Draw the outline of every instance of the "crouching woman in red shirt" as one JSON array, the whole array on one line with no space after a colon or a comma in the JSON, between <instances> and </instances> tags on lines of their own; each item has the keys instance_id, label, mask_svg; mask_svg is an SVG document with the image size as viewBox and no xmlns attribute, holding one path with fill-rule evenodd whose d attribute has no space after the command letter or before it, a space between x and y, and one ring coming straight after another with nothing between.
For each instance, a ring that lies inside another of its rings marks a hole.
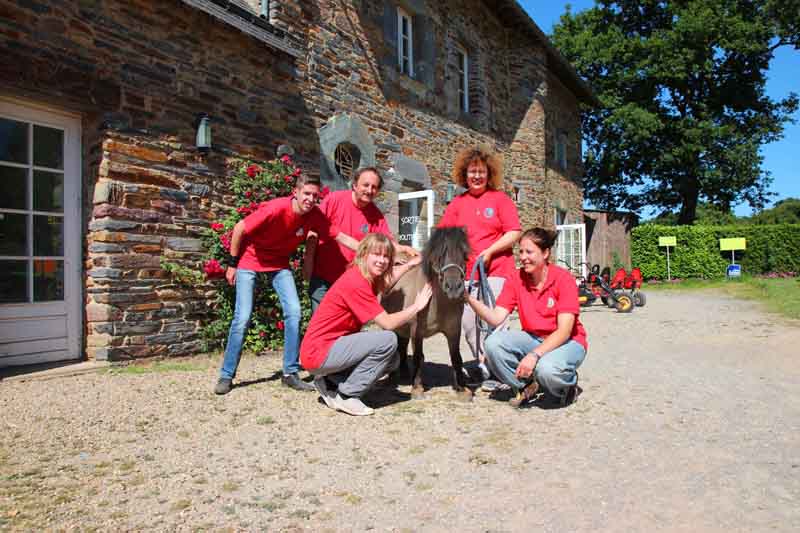
<instances>
[{"instance_id":1,"label":"crouching woman in red shirt","mask_svg":"<svg viewBox=\"0 0 800 533\"><path fill-rule=\"evenodd\" d=\"M489 367L498 378L517 392L511 403L518 407L534 398L540 389L563 405L571 403L577 395L577 368L582 364L588 347L585 329L578 318L579 308L578 292L574 277L566 270L548 262L557 234L539 227L525 231L519 241L519 261L522 267L508 278L496 303L496 307L491 309L472 296L467 294L467 301L477 314L493 326L502 323L514 309L518 309L522 331L496 331L485 340L485 348Z\"/></svg>"},{"instance_id":2,"label":"crouching woman in red shirt","mask_svg":"<svg viewBox=\"0 0 800 533\"><path fill-rule=\"evenodd\" d=\"M359 399L390 369L397 346L397 335L392 331L414 318L429 302L432 292L428 284L419 292L413 304L398 312L389 314L381 306L379 296L406 270L420 261L419 256L394 269L394 244L384 234L370 233L360 242L352 265L330 288L310 321L300 348L300 362L315 377L314 384L328 407L353 415L369 415L374 412ZM372 320L385 331L360 331L363 325Z\"/></svg>"}]
</instances>

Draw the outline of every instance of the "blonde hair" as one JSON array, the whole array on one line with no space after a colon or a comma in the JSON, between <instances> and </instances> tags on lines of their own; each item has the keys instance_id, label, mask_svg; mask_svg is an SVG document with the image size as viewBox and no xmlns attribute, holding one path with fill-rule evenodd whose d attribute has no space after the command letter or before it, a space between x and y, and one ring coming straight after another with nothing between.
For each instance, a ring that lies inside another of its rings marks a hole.
<instances>
[{"instance_id":1,"label":"blonde hair","mask_svg":"<svg viewBox=\"0 0 800 533\"><path fill-rule=\"evenodd\" d=\"M462 150L456 156L452 173L452 179L460 187L467 187L467 170L470 164L476 161L482 162L486 164L488 171L488 179L487 188L494 190L501 190L503 179L503 161L500 155L493 151L487 146L483 145L481 146L469 147Z\"/></svg>"},{"instance_id":2,"label":"blonde hair","mask_svg":"<svg viewBox=\"0 0 800 533\"><path fill-rule=\"evenodd\" d=\"M387 287L391 285L394 262L394 246L392 242L386 235L379 233L369 233L360 243L356 251L356 254L353 260L353 264L358 267L363 276L372 283L373 287L377 289L376 293L381 293ZM386 272L378 279L374 279L369 272L367 264L367 255L372 252L377 252L385 254L388 258L388 266Z\"/></svg>"}]
</instances>

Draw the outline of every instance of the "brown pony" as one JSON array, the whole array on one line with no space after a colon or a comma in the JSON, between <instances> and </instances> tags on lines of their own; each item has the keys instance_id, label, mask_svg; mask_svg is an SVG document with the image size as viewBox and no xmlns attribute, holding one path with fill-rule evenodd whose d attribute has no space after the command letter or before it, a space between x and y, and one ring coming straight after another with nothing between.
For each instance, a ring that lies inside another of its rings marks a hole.
<instances>
[{"instance_id":1,"label":"brown pony","mask_svg":"<svg viewBox=\"0 0 800 533\"><path fill-rule=\"evenodd\" d=\"M465 229L461 227L437 228L423 250L421 265L410 270L402 276L382 300L383 307L390 313L398 311L412 304L418 292L427 281L431 283L433 294L428 306L411 321L397 330L398 340L398 352L402 362L406 361L407 349L410 339L414 339L413 358L411 369L412 397L421 398L425 395L421 373L424 357L422 348L424 339L441 332L447 337L453 373L453 388L467 399L472 397L471 389L466 388L465 377L462 371L463 362L460 353L461 318L463 313L464 296L465 265L470 250Z\"/></svg>"}]
</instances>

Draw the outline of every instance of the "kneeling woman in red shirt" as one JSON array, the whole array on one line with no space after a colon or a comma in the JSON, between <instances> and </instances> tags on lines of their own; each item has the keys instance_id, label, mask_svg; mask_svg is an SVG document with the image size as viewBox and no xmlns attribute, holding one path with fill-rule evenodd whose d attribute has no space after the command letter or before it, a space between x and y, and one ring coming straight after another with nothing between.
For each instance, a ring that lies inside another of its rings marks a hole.
<instances>
[{"instance_id":1,"label":"kneeling woman in red shirt","mask_svg":"<svg viewBox=\"0 0 800 533\"><path fill-rule=\"evenodd\" d=\"M577 394L577 368L582 364L588 347L585 330L578 318L579 312L578 292L574 277L566 270L548 262L557 234L539 227L525 231L519 241L519 261L522 267L508 278L496 303L496 307L491 309L472 296L467 295L468 303L484 320L493 325L499 325L515 308L519 309L522 331L497 331L487 338L485 344L488 365L495 375L517 392L511 403L517 407L534 398L541 387L546 394L559 400L564 405L572 402Z\"/></svg>"},{"instance_id":2,"label":"kneeling woman in red shirt","mask_svg":"<svg viewBox=\"0 0 800 533\"><path fill-rule=\"evenodd\" d=\"M381 307L379 296L407 269L420 261L418 257L393 270L394 258L394 245L384 234L370 233L360 242L352 265L330 288L310 321L300 348L300 362L315 377L314 383L327 406L352 415L368 415L374 412L359 399L389 368L397 347L397 338L394 330L415 317L428 303L432 293L428 284L420 291L412 305L391 315ZM360 331L363 325L372 320L385 331ZM338 384L338 390L334 390L333 384Z\"/></svg>"}]
</instances>

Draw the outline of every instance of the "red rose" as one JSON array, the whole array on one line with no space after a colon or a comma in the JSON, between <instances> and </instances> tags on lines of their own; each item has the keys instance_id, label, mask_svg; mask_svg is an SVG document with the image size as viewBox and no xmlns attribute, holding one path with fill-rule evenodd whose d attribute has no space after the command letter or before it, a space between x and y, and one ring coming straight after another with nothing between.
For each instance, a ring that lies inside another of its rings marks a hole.
<instances>
[{"instance_id":1,"label":"red rose","mask_svg":"<svg viewBox=\"0 0 800 533\"><path fill-rule=\"evenodd\" d=\"M252 191L246 191L245 193L245 197L250 198L252 195Z\"/></svg>"},{"instance_id":2,"label":"red rose","mask_svg":"<svg viewBox=\"0 0 800 533\"><path fill-rule=\"evenodd\" d=\"M259 331L259 336L262 337L262 338L266 336L266 332L262 331L260 333Z\"/></svg>"},{"instance_id":3,"label":"red rose","mask_svg":"<svg viewBox=\"0 0 800 533\"><path fill-rule=\"evenodd\" d=\"M276 324L277 329L282 330L284 330L284 322L282 321L278 321Z\"/></svg>"},{"instance_id":4,"label":"red rose","mask_svg":"<svg viewBox=\"0 0 800 533\"><path fill-rule=\"evenodd\" d=\"M284 178L285 182L290 183L294 180L293 179L292 176L288 175L287 174Z\"/></svg>"},{"instance_id":5,"label":"red rose","mask_svg":"<svg viewBox=\"0 0 800 533\"><path fill-rule=\"evenodd\" d=\"M224 230L224 224L215 222L211 224L211 229L217 232L220 232Z\"/></svg>"},{"instance_id":6,"label":"red rose","mask_svg":"<svg viewBox=\"0 0 800 533\"><path fill-rule=\"evenodd\" d=\"M291 174L295 177L300 176L301 172L301 169L299 168L295 168L293 174Z\"/></svg>"},{"instance_id":7,"label":"red rose","mask_svg":"<svg viewBox=\"0 0 800 533\"><path fill-rule=\"evenodd\" d=\"M291 157L288 154L281 157L281 161L286 164L290 164L292 160L291 161Z\"/></svg>"},{"instance_id":8,"label":"red rose","mask_svg":"<svg viewBox=\"0 0 800 533\"><path fill-rule=\"evenodd\" d=\"M232 235L232 231L230 231L220 236L220 241L223 247L226 251L230 250Z\"/></svg>"},{"instance_id":9,"label":"red rose","mask_svg":"<svg viewBox=\"0 0 800 533\"><path fill-rule=\"evenodd\" d=\"M259 173L262 169L258 165L252 164L247 167L246 172L248 176L252 178L255 177L257 173Z\"/></svg>"},{"instance_id":10,"label":"red rose","mask_svg":"<svg viewBox=\"0 0 800 533\"><path fill-rule=\"evenodd\" d=\"M224 277L225 272L219 262L215 259L209 259L204 266L204 271L206 275L207 279L211 279L220 278Z\"/></svg>"}]
</instances>

